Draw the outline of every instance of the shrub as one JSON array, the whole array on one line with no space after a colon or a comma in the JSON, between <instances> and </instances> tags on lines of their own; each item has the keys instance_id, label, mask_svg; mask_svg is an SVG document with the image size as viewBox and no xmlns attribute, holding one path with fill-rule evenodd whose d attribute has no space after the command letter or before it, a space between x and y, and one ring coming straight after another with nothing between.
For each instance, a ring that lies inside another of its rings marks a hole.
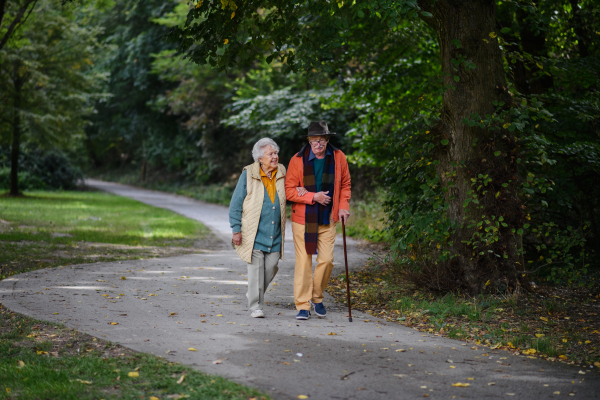
<instances>
[{"instance_id":1,"label":"shrub","mask_svg":"<svg viewBox=\"0 0 600 400\"><path fill-rule=\"evenodd\" d=\"M68 156L63 152L56 150L44 151L36 147L29 147L22 150L19 161L19 190L26 190L42 189L49 190L70 190L76 188L78 181L83 178L82 173L78 166L74 165ZM0 147L0 189L5 190L9 189L10 181L10 149L6 147Z\"/></svg>"}]
</instances>

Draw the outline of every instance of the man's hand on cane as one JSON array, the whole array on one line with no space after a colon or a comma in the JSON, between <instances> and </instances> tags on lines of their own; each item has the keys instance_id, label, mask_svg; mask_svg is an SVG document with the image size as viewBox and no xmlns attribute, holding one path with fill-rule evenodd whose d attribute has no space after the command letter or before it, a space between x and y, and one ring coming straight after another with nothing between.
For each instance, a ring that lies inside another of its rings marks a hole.
<instances>
[{"instance_id":1,"label":"man's hand on cane","mask_svg":"<svg viewBox=\"0 0 600 400\"><path fill-rule=\"evenodd\" d=\"M338 214L339 218L339 220L343 222L345 225L347 222L347 220L350 215L349 211L348 210L340 209Z\"/></svg>"}]
</instances>

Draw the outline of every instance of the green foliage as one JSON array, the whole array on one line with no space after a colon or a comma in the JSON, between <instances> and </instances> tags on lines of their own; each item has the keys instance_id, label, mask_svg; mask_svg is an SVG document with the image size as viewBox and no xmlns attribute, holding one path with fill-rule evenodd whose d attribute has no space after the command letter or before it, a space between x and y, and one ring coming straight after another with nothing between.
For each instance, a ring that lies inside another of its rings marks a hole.
<instances>
[{"instance_id":1,"label":"green foliage","mask_svg":"<svg viewBox=\"0 0 600 400\"><path fill-rule=\"evenodd\" d=\"M18 176L19 183L19 187L23 190L45 189L46 187L45 183L38 177L32 174L27 171L19 171ZM8 190L10 186L10 168L0 168L0 190Z\"/></svg>"},{"instance_id":2,"label":"green foliage","mask_svg":"<svg viewBox=\"0 0 600 400\"><path fill-rule=\"evenodd\" d=\"M44 151L36 147L28 146L23 149L20 155L19 161L20 169L19 185L22 190L31 190L40 189L51 190L55 189L66 190L70 190L75 189L78 183L83 177L82 172L65 153L57 150ZM0 190L4 190L9 189L10 152L8 148L0 147Z\"/></svg>"},{"instance_id":3,"label":"green foliage","mask_svg":"<svg viewBox=\"0 0 600 400\"><path fill-rule=\"evenodd\" d=\"M3 106L0 110L0 143L9 143L15 128L15 118L19 118L18 126L24 135L23 141L35 143L45 148L58 146L67 149L76 149L80 143L85 123L84 117L92 112L91 102L100 96L98 87L104 76L93 70L93 64L100 46L96 40L99 31L99 27L91 27L78 23L78 17L73 6L62 6L58 0L39 1L27 19L13 34L0 54L0 101Z\"/></svg>"},{"instance_id":4,"label":"green foliage","mask_svg":"<svg viewBox=\"0 0 600 400\"><path fill-rule=\"evenodd\" d=\"M109 96L96 103L96 111L90 119L91 124L86 129L87 148L93 165L99 167L108 165L115 166L142 160L144 149L151 152L165 152L178 153L173 138L179 135L180 129L176 118L170 114L168 109L163 112L155 112L149 102L174 87L173 83L161 81L159 77L152 72L153 54L173 48L162 39L169 29L151 21L164 16L174 9L175 3L156 0L140 2L132 0L114 2L111 7L91 12L87 18L89 24L103 29L103 34L98 39L106 46L95 69L109 76L103 89Z\"/></svg>"},{"instance_id":5,"label":"green foliage","mask_svg":"<svg viewBox=\"0 0 600 400\"><path fill-rule=\"evenodd\" d=\"M223 70L235 64L249 67L256 60L265 56L265 50L271 53L265 58L269 64L275 59L285 63L284 72L298 72L318 70L330 73L343 64L347 37L352 35L354 26L370 25L381 31L396 28L404 17L415 18L420 14L424 18L430 17L431 13L423 12L413 0L351 1L330 2L320 1L313 2L270 0L253 0L244 2L223 2L199 1L190 10L184 27L173 29L169 36L172 41L179 43L178 49L200 65L208 64Z\"/></svg>"}]
</instances>

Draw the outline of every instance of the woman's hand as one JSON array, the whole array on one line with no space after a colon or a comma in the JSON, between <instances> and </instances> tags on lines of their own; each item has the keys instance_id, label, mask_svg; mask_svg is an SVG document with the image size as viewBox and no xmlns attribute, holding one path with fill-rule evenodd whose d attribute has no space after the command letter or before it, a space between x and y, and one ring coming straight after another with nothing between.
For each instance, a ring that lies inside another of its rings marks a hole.
<instances>
[{"instance_id":1,"label":"woman's hand","mask_svg":"<svg viewBox=\"0 0 600 400\"><path fill-rule=\"evenodd\" d=\"M232 242L237 246L241 245L242 241L242 233L240 232L236 232L238 233L233 233L232 238Z\"/></svg>"},{"instance_id":2,"label":"woman's hand","mask_svg":"<svg viewBox=\"0 0 600 400\"><path fill-rule=\"evenodd\" d=\"M308 190L306 188L302 187L297 187L296 190L298 191L298 195L301 197L307 193L308 193Z\"/></svg>"}]
</instances>

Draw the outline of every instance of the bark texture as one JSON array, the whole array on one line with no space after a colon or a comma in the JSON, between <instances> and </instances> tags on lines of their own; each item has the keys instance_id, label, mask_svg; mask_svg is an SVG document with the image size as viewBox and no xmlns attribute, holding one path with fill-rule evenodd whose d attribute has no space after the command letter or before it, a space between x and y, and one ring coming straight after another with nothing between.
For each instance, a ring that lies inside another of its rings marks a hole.
<instances>
[{"instance_id":1,"label":"bark texture","mask_svg":"<svg viewBox=\"0 0 600 400\"><path fill-rule=\"evenodd\" d=\"M462 286L473 293L479 293L487 289L486 282L503 283L515 290L518 285L518 273L522 260L517 249L521 247L522 238L512 233L510 229L521 227L523 223L523 213L517 193L518 172L515 137L507 129L493 130L465 124L462 119L494 113L494 101L504 102L506 107L511 106L511 97L508 93L501 51L496 40L491 33L496 31L496 3L491 0L464 1L460 0L439 0L434 3L425 0L419 3L423 9L433 14L433 18L426 18L426 22L436 31L440 45L445 87L449 87L444 93L440 122L432 132L438 137L437 141L448 140L448 145L438 144L438 173L447 192L446 197L449 204L447 215L457 227L451 238L450 250L453 256L446 267L455 272L456 285ZM477 240L477 234L486 234L485 229L490 226L485 221L493 221L492 216L496 218L503 217L508 227L501 226L496 238L486 245L481 243L474 245L466 242ZM452 61L461 59L466 60L457 67ZM486 176L492 180L485 185L481 176ZM474 70L465 67L471 62L475 64ZM474 224L484 221L481 229ZM471 201L465 208L466 201L473 200L474 193L476 202ZM501 126L508 121L499 121L497 126ZM493 155L500 150L500 156Z\"/></svg>"}]
</instances>

